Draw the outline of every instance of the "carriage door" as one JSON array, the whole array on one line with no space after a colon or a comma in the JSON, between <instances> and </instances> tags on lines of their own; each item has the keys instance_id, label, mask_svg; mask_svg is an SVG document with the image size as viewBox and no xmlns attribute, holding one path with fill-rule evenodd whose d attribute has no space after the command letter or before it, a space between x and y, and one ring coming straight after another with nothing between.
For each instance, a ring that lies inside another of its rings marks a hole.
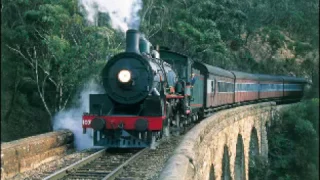
<instances>
[{"instance_id":1,"label":"carriage door","mask_svg":"<svg viewBox=\"0 0 320 180\"><path fill-rule=\"evenodd\" d=\"M207 107L213 106L214 100L215 91L216 83L214 76L213 77L210 73L208 76L207 83Z\"/></svg>"},{"instance_id":2,"label":"carriage door","mask_svg":"<svg viewBox=\"0 0 320 180\"><path fill-rule=\"evenodd\" d=\"M195 74L195 82L192 89L192 100L190 104L190 105L192 109L202 107L203 105L204 87L204 75L202 74L200 74L200 70L196 69L193 68L191 72Z\"/></svg>"}]
</instances>

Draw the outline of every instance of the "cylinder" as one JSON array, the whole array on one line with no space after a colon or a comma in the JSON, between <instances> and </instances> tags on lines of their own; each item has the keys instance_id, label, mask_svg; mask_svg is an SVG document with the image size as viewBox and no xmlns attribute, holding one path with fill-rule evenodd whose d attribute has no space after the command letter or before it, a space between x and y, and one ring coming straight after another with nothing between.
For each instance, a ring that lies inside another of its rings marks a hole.
<instances>
[{"instance_id":1,"label":"cylinder","mask_svg":"<svg viewBox=\"0 0 320 180\"><path fill-rule=\"evenodd\" d=\"M140 54L139 47L139 38L140 36L138 31L133 29L129 29L126 33L126 52L137 53L135 54Z\"/></svg>"}]
</instances>

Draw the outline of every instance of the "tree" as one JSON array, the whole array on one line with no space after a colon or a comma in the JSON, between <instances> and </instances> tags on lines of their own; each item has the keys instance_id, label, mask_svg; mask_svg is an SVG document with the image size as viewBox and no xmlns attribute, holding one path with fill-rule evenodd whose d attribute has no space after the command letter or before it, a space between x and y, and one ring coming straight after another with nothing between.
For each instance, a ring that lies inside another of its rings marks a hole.
<instances>
[{"instance_id":1,"label":"tree","mask_svg":"<svg viewBox=\"0 0 320 180\"><path fill-rule=\"evenodd\" d=\"M91 77L101 70L103 64L105 64L107 57L119 51L122 47L123 39L119 33L106 26L88 26L78 9L78 5L76 0L68 1L66 0L57 2L49 0L43 1L33 1L31 2L22 0L17 2L8 1L4 1L2 11L6 16L2 16L2 49L4 53L6 62L14 63L17 68L12 67L13 71L17 72L19 77L23 77L24 88L29 88L36 91L47 114L52 118L56 112L65 109L78 87L85 82ZM17 79L14 87L18 87L19 79ZM18 67L22 67L25 71L19 71ZM12 98L16 97L14 92ZM11 114L8 109L7 114Z\"/></svg>"},{"instance_id":2,"label":"tree","mask_svg":"<svg viewBox=\"0 0 320 180\"><path fill-rule=\"evenodd\" d=\"M298 104L286 109L282 112L278 122L272 125L268 134L270 166L271 173L268 179L318 179L319 177L318 171L319 167L319 162L318 158L314 158L319 154L319 124L318 120L319 116L319 99L313 99Z\"/></svg>"}]
</instances>

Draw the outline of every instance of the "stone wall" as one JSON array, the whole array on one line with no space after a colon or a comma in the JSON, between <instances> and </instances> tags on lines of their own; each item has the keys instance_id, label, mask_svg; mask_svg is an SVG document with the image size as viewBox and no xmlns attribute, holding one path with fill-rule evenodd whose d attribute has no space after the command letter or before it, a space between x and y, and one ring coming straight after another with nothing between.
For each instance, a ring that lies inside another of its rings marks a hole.
<instances>
[{"instance_id":1,"label":"stone wall","mask_svg":"<svg viewBox=\"0 0 320 180\"><path fill-rule=\"evenodd\" d=\"M179 146L175 151L173 156L168 161L160 176L160 179L165 180L205 180L209 179L210 172L214 174L214 179L220 180L222 175L222 164L224 149L226 145L228 149L230 175L234 180L235 174L234 170L235 164L237 139L240 134L242 138L244 155L244 167L245 179L248 179L248 170L250 138L251 134L254 128L258 138L259 153L264 156L267 156L268 152L268 146L266 130L266 125L272 118L275 111L275 102L266 102L257 104L238 107L227 110L220 111L209 117L204 120L187 133Z\"/></svg>"},{"instance_id":2,"label":"stone wall","mask_svg":"<svg viewBox=\"0 0 320 180\"><path fill-rule=\"evenodd\" d=\"M72 148L73 139L73 135L71 131L67 130L62 130L60 131L52 132L35 136L30 137L18 140L1 144L1 179L11 178L12 177L19 173L34 169L42 164L63 156L69 148Z\"/></svg>"}]
</instances>

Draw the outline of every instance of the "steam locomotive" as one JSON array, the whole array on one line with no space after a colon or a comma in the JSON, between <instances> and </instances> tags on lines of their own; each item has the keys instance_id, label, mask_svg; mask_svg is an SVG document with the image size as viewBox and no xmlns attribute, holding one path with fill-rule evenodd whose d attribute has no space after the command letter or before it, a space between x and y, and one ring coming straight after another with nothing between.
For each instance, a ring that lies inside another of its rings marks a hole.
<instances>
[{"instance_id":1,"label":"steam locomotive","mask_svg":"<svg viewBox=\"0 0 320 180\"><path fill-rule=\"evenodd\" d=\"M244 102L249 103L259 100L279 100L294 99L298 100L302 98L306 80L302 78L256 74L226 70L200 62L194 61L185 55L172 51L166 48L154 48L150 42L136 30L127 30L126 35L126 51L116 55L109 60L102 71L102 77L105 94L90 94L89 113L84 113L82 120L83 133L89 128L93 129L93 145L98 146L125 148L137 148L148 147L155 148L157 140L172 133L179 134L184 126L208 116L218 107L236 105Z\"/></svg>"}]
</instances>

